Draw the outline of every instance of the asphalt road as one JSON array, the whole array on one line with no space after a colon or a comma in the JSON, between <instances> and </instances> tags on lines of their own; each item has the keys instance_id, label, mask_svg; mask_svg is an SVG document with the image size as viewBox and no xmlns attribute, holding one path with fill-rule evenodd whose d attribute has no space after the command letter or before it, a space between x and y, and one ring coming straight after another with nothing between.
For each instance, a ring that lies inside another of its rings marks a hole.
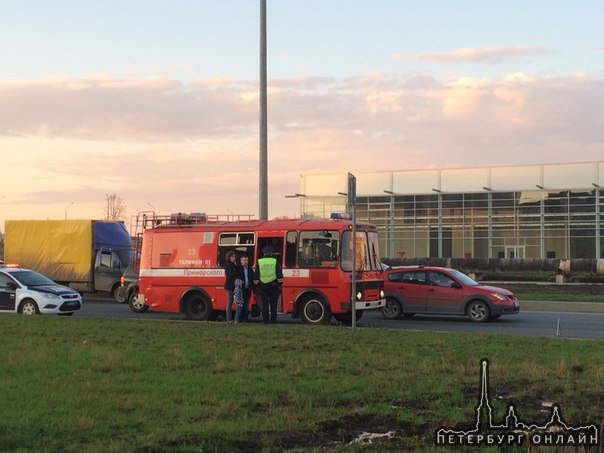
<instances>
[{"instance_id":1,"label":"asphalt road","mask_svg":"<svg viewBox=\"0 0 604 453\"><path fill-rule=\"evenodd\" d=\"M604 313L587 313L532 311L522 311L521 305L521 311L518 315L503 316L495 321L482 324L471 323L467 318L457 317L425 316L417 315L411 318L393 321L384 319L379 312L371 311L364 314L357 324L358 328L383 328L428 331L480 333L506 334L568 338L604 339ZM117 304L112 299L85 295L83 307L75 316L84 317L127 319L186 321L186 316L176 313L157 313L150 311L141 314L132 312L127 304ZM277 318L279 323L299 323L302 322L287 315L281 315ZM258 323L260 318L252 319L252 323Z\"/></svg>"}]
</instances>

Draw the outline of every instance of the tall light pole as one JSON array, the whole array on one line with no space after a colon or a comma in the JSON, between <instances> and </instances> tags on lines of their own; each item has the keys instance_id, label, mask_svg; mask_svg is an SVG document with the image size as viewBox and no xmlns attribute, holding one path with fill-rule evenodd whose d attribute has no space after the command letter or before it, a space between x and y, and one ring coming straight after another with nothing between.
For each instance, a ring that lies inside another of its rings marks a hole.
<instances>
[{"instance_id":1,"label":"tall light pole","mask_svg":"<svg viewBox=\"0 0 604 453\"><path fill-rule=\"evenodd\" d=\"M266 0L260 0L260 99L260 113L259 152L259 220L268 220L268 168L267 145L267 62L266 25Z\"/></svg>"}]
</instances>

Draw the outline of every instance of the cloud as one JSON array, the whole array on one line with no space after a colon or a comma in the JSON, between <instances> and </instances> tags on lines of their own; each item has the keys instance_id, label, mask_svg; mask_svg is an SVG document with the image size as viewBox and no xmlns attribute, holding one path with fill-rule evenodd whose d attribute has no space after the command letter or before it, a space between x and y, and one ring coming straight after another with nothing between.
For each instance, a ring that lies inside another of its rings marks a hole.
<instances>
[{"instance_id":1,"label":"cloud","mask_svg":"<svg viewBox=\"0 0 604 453\"><path fill-rule=\"evenodd\" d=\"M258 200L258 105L256 81L223 78L199 79L186 83L165 78L123 79L100 77L84 79L57 78L23 82L0 82L0 146L3 150L1 218L61 218L68 202L70 215L93 217L101 216L105 193L118 193L132 211L147 209L149 202L161 212L257 213ZM548 77L513 72L494 79L467 76L443 81L427 75L373 73L345 79L321 78L283 79L269 82L269 199L271 215L296 215L299 205L284 196L298 191L300 173L360 172L433 167L500 165L601 160L604 137L600 122L604 114L604 79L584 74Z\"/></svg>"},{"instance_id":2,"label":"cloud","mask_svg":"<svg viewBox=\"0 0 604 453\"><path fill-rule=\"evenodd\" d=\"M543 47L518 46L512 47L471 48L461 48L449 52L439 53L426 53L426 52L410 54L400 53L396 53L392 55L392 59L397 60L410 60L427 61L437 63L468 63L485 62L491 64L497 64L507 60L524 56L539 55L551 53L550 49Z\"/></svg>"},{"instance_id":3,"label":"cloud","mask_svg":"<svg viewBox=\"0 0 604 453\"><path fill-rule=\"evenodd\" d=\"M140 80L84 79L52 79L21 83L0 83L0 99L7 107L0 112L0 135L60 137L75 137L88 140L106 140L129 139L154 141L161 138L182 139L200 136L220 135L225 133L246 132L254 121L257 109L248 102L241 102L240 93L250 91L251 86L229 84L228 81L212 79L194 82L188 85L161 77L154 77Z\"/></svg>"}]
</instances>

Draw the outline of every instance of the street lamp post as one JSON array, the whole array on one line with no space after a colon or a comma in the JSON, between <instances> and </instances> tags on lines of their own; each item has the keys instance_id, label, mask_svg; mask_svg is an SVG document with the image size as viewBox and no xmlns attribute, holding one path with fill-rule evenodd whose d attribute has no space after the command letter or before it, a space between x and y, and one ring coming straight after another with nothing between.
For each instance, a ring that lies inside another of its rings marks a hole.
<instances>
[{"instance_id":1,"label":"street lamp post","mask_svg":"<svg viewBox=\"0 0 604 453\"><path fill-rule=\"evenodd\" d=\"M300 203L299 207L300 211L298 215L298 217L302 217L302 205L303 201L302 199L308 197L304 194L300 193L293 193L295 194L285 195L285 198L292 199L292 198L296 198L300 199Z\"/></svg>"},{"instance_id":2,"label":"street lamp post","mask_svg":"<svg viewBox=\"0 0 604 453\"><path fill-rule=\"evenodd\" d=\"M394 248L395 212L394 214L395 206L395 192L388 190L382 190L390 196L389 212L388 242L387 253L390 258L394 258Z\"/></svg>"},{"instance_id":3,"label":"street lamp post","mask_svg":"<svg viewBox=\"0 0 604 453\"><path fill-rule=\"evenodd\" d=\"M348 174L347 186L348 188L347 192L338 192L339 195L347 196L347 202L351 209L352 225L352 248L351 252L352 254L351 285L351 306L352 320L351 325L352 329L356 329L356 292L357 294L356 285L356 275L357 271L356 254L356 234L357 230L356 223L356 178L353 174L349 173Z\"/></svg>"},{"instance_id":4,"label":"street lamp post","mask_svg":"<svg viewBox=\"0 0 604 453\"><path fill-rule=\"evenodd\" d=\"M69 203L65 208L65 220L67 220L67 210L70 206L74 204L73 200L72 202Z\"/></svg>"}]
</instances>

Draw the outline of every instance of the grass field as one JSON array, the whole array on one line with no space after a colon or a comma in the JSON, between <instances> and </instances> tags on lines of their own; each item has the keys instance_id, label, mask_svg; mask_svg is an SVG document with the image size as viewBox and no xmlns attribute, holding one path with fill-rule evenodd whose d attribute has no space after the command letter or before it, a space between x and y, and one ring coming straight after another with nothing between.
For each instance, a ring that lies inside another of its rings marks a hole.
<instances>
[{"instance_id":1,"label":"grass field","mask_svg":"<svg viewBox=\"0 0 604 453\"><path fill-rule=\"evenodd\" d=\"M0 321L3 343L0 353L0 451L39 452L236 452L303 452L435 451L434 434L437 427L469 427L474 421L474 411L480 392L480 359L489 358L490 390L496 418L503 418L510 402L523 419L541 422L548 418L547 404L558 403L567 423L604 423L604 378L603 343L599 341L499 335L434 333L365 328L354 329L332 326L276 325L139 321L2 315ZM387 434L372 441L355 441L363 432Z\"/></svg>"}]
</instances>

